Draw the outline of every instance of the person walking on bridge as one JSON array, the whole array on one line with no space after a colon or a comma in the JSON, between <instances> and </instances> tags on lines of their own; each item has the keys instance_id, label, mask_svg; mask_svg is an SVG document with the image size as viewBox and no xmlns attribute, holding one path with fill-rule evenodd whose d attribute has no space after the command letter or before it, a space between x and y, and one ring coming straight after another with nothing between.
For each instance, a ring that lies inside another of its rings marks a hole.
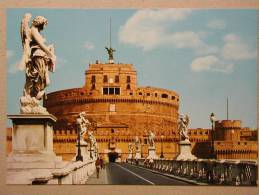
<instances>
[{"instance_id":1,"label":"person walking on bridge","mask_svg":"<svg viewBox=\"0 0 259 195\"><path fill-rule=\"evenodd\" d=\"M99 178L99 174L101 166L101 161L99 157L98 157L95 163L96 169L97 178Z\"/></svg>"}]
</instances>

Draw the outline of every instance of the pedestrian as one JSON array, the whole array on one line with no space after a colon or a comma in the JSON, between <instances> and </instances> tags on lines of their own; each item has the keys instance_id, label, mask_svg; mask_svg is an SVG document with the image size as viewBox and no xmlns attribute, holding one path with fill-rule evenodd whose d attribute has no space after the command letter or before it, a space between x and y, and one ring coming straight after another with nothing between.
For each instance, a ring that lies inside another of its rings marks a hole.
<instances>
[{"instance_id":1,"label":"pedestrian","mask_svg":"<svg viewBox=\"0 0 259 195\"><path fill-rule=\"evenodd\" d=\"M101 162L99 157L98 157L95 163L96 169L97 178L99 178L99 174L101 166Z\"/></svg>"},{"instance_id":2,"label":"pedestrian","mask_svg":"<svg viewBox=\"0 0 259 195\"><path fill-rule=\"evenodd\" d=\"M100 162L101 169L104 169L104 163L102 158L101 157Z\"/></svg>"}]
</instances>

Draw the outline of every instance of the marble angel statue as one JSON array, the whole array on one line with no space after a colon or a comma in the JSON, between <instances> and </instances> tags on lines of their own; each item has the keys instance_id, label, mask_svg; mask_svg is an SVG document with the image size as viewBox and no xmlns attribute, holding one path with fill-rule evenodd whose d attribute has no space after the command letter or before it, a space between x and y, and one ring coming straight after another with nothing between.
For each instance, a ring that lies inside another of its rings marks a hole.
<instances>
[{"instance_id":1,"label":"marble angel statue","mask_svg":"<svg viewBox=\"0 0 259 195\"><path fill-rule=\"evenodd\" d=\"M178 129L180 132L181 140L189 140L188 132L188 128L187 128L189 124L189 119L188 115L180 115L179 125Z\"/></svg>"},{"instance_id":2,"label":"marble angel statue","mask_svg":"<svg viewBox=\"0 0 259 195\"><path fill-rule=\"evenodd\" d=\"M140 141L137 135L135 138L135 143L136 151L139 151L140 149Z\"/></svg>"},{"instance_id":3,"label":"marble angel statue","mask_svg":"<svg viewBox=\"0 0 259 195\"><path fill-rule=\"evenodd\" d=\"M148 140L149 145L150 147L154 147L154 142L155 134L151 131L149 131Z\"/></svg>"},{"instance_id":4,"label":"marble angel statue","mask_svg":"<svg viewBox=\"0 0 259 195\"><path fill-rule=\"evenodd\" d=\"M78 128L77 128L80 132L80 143L85 143L84 139L83 139L87 131L88 125L92 124L88 121L89 120L84 117L86 117L86 113L84 112L80 112L82 113L79 113L77 120L76 118L76 123Z\"/></svg>"},{"instance_id":5,"label":"marble angel statue","mask_svg":"<svg viewBox=\"0 0 259 195\"><path fill-rule=\"evenodd\" d=\"M94 136L92 131L90 132L88 132L88 136L92 147L95 151L98 149L96 138Z\"/></svg>"},{"instance_id":6,"label":"marble angel statue","mask_svg":"<svg viewBox=\"0 0 259 195\"><path fill-rule=\"evenodd\" d=\"M21 108L21 113L36 113L41 111L31 110L25 107L28 102L33 105L33 103L35 107L43 97L45 93L45 89L50 83L49 75L49 71L54 73L55 69L56 57L54 53L54 46L45 44L46 40L40 33L45 28L48 23L47 19L42 16L36 16L32 21L31 28L29 25L31 15L30 13L26 13L23 18L20 28L21 39L23 50L23 55L19 67L21 70L25 70L26 79L23 92L23 97L21 98L21 102L23 110Z\"/></svg>"}]
</instances>

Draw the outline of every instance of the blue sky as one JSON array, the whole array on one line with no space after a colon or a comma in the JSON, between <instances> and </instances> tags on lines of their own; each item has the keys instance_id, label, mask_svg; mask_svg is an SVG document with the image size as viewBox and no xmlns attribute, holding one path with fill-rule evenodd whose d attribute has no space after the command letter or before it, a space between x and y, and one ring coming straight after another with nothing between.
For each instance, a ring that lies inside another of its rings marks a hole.
<instances>
[{"instance_id":1,"label":"blue sky","mask_svg":"<svg viewBox=\"0 0 259 195\"><path fill-rule=\"evenodd\" d=\"M226 119L226 99L229 98L229 118L242 120L243 126L256 128L256 100L257 94L256 90L257 68L256 62L257 44L257 21L256 10L226 9L222 10L212 9L207 10L193 9L149 9L137 10L102 9L98 10L76 9L7 9L7 47L8 69L8 114L19 113L19 98L22 94L25 76L23 71L20 71L18 65L22 54L22 50L19 32L20 23L25 12L30 12L33 16L42 15L48 19L48 25L43 34L46 38L48 44L54 44L58 60L56 72L51 75L51 85L46 89L47 93L58 90L84 86L84 73L89 64L98 60L106 62L108 58L104 47L109 45L109 18L112 17L112 47L116 49L114 56L116 62L133 64L138 72L138 85L143 86L153 86L173 90L180 94L180 112L190 115L190 128L201 127L205 128L210 127L209 116L211 112L215 113L218 120Z\"/></svg>"}]
</instances>

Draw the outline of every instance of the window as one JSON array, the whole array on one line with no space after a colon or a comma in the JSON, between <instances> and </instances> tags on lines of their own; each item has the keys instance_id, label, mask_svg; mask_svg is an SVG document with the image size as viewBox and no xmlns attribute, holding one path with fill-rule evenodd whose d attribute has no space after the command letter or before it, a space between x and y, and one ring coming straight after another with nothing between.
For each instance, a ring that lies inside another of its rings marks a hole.
<instances>
[{"instance_id":1,"label":"window","mask_svg":"<svg viewBox=\"0 0 259 195\"><path fill-rule=\"evenodd\" d=\"M114 94L114 88L110 87L112 88L109 88L109 94Z\"/></svg>"},{"instance_id":2,"label":"window","mask_svg":"<svg viewBox=\"0 0 259 195\"><path fill-rule=\"evenodd\" d=\"M108 95L108 88L103 88L103 93L104 95Z\"/></svg>"},{"instance_id":3,"label":"window","mask_svg":"<svg viewBox=\"0 0 259 195\"><path fill-rule=\"evenodd\" d=\"M96 81L96 77L97 76L93 75L92 74L91 83L95 83Z\"/></svg>"},{"instance_id":4,"label":"window","mask_svg":"<svg viewBox=\"0 0 259 195\"><path fill-rule=\"evenodd\" d=\"M127 90L130 90L131 89L130 84L127 84Z\"/></svg>"},{"instance_id":5,"label":"window","mask_svg":"<svg viewBox=\"0 0 259 195\"><path fill-rule=\"evenodd\" d=\"M147 93L147 96L150 96L150 93Z\"/></svg>"},{"instance_id":6,"label":"window","mask_svg":"<svg viewBox=\"0 0 259 195\"><path fill-rule=\"evenodd\" d=\"M114 129L111 129L111 133L114 133Z\"/></svg>"},{"instance_id":7,"label":"window","mask_svg":"<svg viewBox=\"0 0 259 195\"><path fill-rule=\"evenodd\" d=\"M106 95L120 95L120 88L118 87L104 87L103 90L103 94Z\"/></svg>"},{"instance_id":8,"label":"window","mask_svg":"<svg viewBox=\"0 0 259 195\"><path fill-rule=\"evenodd\" d=\"M172 100L176 99L175 98L175 96L172 96Z\"/></svg>"},{"instance_id":9,"label":"window","mask_svg":"<svg viewBox=\"0 0 259 195\"><path fill-rule=\"evenodd\" d=\"M119 76L117 74L115 77L115 83L119 83Z\"/></svg>"},{"instance_id":10,"label":"window","mask_svg":"<svg viewBox=\"0 0 259 195\"><path fill-rule=\"evenodd\" d=\"M107 83L108 81L108 76L106 75L104 75L103 79L103 83Z\"/></svg>"},{"instance_id":11,"label":"window","mask_svg":"<svg viewBox=\"0 0 259 195\"><path fill-rule=\"evenodd\" d=\"M95 84L92 84L91 90L94 90L95 88Z\"/></svg>"},{"instance_id":12,"label":"window","mask_svg":"<svg viewBox=\"0 0 259 195\"><path fill-rule=\"evenodd\" d=\"M168 98L168 95L166 94L162 94L162 96L160 97L164 98Z\"/></svg>"},{"instance_id":13,"label":"window","mask_svg":"<svg viewBox=\"0 0 259 195\"><path fill-rule=\"evenodd\" d=\"M131 80L130 76L127 76L127 83L130 83L131 81Z\"/></svg>"},{"instance_id":14,"label":"window","mask_svg":"<svg viewBox=\"0 0 259 195\"><path fill-rule=\"evenodd\" d=\"M142 95L141 91L140 93L139 91L139 95Z\"/></svg>"},{"instance_id":15,"label":"window","mask_svg":"<svg viewBox=\"0 0 259 195\"><path fill-rule=\"evenodd\" d=\"M157 93L155 93L155 97L157 97Z\"/></svg>"},{"instance_id":16,"label":"window","mask_svg":"<svg viewBox=\"0 0 259 195\"><path fill-rule=\"evenodd\" d=\"M120 93L120 88L115 88L115 95L119 95Z\"/></svg>"},{"instance_id":17,"label":"window","mask_svg":"<svg viewBox=\"0 0 259 195\"><path fill-rule=\"evenodd\" d=\"M133 95L133 93L130 93L130 95Z\"/></svg>"}]
</instances>

